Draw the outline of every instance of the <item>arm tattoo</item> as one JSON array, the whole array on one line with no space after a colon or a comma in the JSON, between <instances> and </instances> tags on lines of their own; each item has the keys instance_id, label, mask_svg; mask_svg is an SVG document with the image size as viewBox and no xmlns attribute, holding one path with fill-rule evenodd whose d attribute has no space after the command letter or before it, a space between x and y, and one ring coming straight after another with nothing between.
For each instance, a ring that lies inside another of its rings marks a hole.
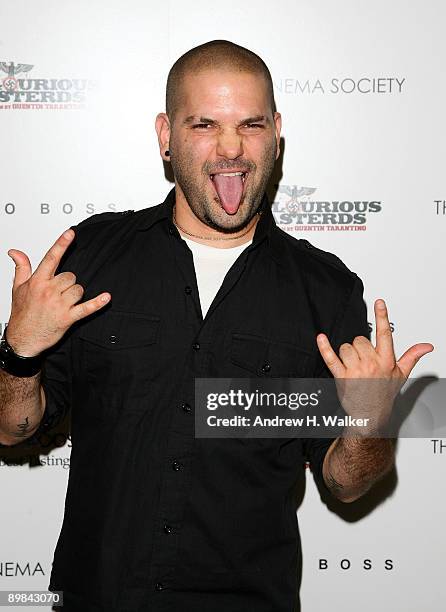
<instances>
[{"instance_id":1,"label":"arm tattoo","mask_svg":"<svg viewBox=\"0 0 446 612\"><path fill-rule=\"evenodd\" d=\"M18 429L19 431L14 434L17 437L26 437L27 434L30 428L29 417L27 416L24 421L24 422L18 424Z\"/></svg>"},{"instance_id":2,"label":"arm tattoo","mask_svg":"<svg viewBox=\"0 0 446 612\"><path fill-rule=\"evenodd\" d=\"M329 463L326 467L325 482L332 493L337 497L358 497L370 489L372 485L383 477L392 467L394 463L394 451L392 439L364 438L348 438L338 438L337 444L329 458Z\"/></svg>"},{"instance_id":3,"label":"arm tattoo","mask_svg":"<svg viewBox=\"0 0 446 612\"><path fill-rule=\"evenodd\" d=\"M38 399L40 391L41 372L32 377L16 377L0 369L0 421L2 432L14 438L25 438L29 437L38 424L40 416L38 412Z\"/></svg>"}]
</instances>

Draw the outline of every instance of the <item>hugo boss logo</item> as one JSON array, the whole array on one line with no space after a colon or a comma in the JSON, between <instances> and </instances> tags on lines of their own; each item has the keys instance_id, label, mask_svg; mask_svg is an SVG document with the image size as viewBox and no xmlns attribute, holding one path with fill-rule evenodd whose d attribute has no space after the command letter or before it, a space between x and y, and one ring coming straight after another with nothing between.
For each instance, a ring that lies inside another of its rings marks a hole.
<instances>
[{"instance_id":1,"label":"hugo boss logo","mask_svg":"<svg viewBox=\"0 0 446 612\"><path fill-rule=\"evenodd\" d=\"M394 570L394 559L386 559L378 561L367 558L359 561L346 558L336 560L321 558L318 559L318 569L322 571L333 570L339 570L346 571L354 569L361 569L365 571L369 571L373 569L378 569L388 571Z\"/></svg>"},{"instance_id":2,"label":"hugo boss logo","mask_svg":"<svg viewBox=\"0 0 446 612\"><path fill-rule=\"evenodd\" d=\"M38 207L38 211L41 216L46 216L54 214L62 214L68 216L75 215L84 215L89 216L102 213L115 213L116 215L127 216L133 213L133 209L126 210L122 211L116 210L116 203L110 203L102 207L90 202L83 204L74 203L65 201L56 203L44 202L36 203L36 207ZM13 215L21 212L26 211L26 206L21 202L17 203L9 201L10 202L0 202L0 214L9 215Z\"/></svg>"}]
</instances>

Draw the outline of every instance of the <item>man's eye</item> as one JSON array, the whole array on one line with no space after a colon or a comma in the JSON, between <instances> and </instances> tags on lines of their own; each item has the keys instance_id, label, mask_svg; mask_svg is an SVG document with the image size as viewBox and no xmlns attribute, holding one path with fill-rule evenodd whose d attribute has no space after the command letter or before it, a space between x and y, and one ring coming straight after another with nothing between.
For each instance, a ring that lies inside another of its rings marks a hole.
<instances>
[{"instance_id":1,"label":"man's eye","mask_svg":"<svg viewBox=\"0 0 446 612\"><path fill-rule=\"evenodd\" d=\"M244 127L255 128L262 128L264 127L263 124L249 123Z\"/></svg>"},{"instance_id":2,"label":"man's eye","mask_svg":"<svg viewBox=\"0 0 446 612\"><path fill-rule=\"evenodd\" d=\"M194 124L192 127L195 129L199 128L200 129L204 129L211 125L212 128L211 124L201 123L197 124Z\"/></svg>"}]
</instances>

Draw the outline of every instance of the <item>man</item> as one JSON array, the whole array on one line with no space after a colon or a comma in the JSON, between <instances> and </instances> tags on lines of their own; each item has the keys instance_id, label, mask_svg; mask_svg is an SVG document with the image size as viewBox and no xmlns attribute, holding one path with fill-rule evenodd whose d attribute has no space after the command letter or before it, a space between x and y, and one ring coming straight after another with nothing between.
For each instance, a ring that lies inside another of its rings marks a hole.
<instances>
[{"instance_id":1,"label":"man","mask_svg":"<svg viewBox=\"0 0 446 612\"><path fill-rule=\"evenodd\" d=\"M173 65L167 81L166 111L155 118L161 157L172 164L176 185L161 205L135 212L96 214L60 236L33 274L26 254L16 250L8 251L16 264L12 306L1 383L2 412L0 426L2 443L13 444L22 436L37 436L72 408L72 457L63 525L55 553L50 589L64 591L64 611L287 612L297 609L299 543L296 516L295 487L308 457L318 483L343 501L352 502L369 489L394 464L391 441L367 436L331 439L194 439L194 378L199 377L316 377L405 379L418 359L433 348L430 344L416 344L396 363L385 304L376 301L377 347L370 344L361 280L338 259L277 229L264 191L279 153L281 115L276 111L270 74L262 60L252 52L228 41L212 41L189 51ZM389 418L392 403L373 398L377 429ZM363 400L345 393L342 403L347 413L353 414Z\"/></svg>"}]
</instances>

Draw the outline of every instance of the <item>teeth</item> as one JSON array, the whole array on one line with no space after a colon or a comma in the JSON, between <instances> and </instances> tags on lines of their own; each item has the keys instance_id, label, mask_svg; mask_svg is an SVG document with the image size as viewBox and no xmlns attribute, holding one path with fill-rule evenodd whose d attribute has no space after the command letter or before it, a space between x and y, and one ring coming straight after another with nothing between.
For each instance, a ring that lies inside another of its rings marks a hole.
<instances>
[{"instance_id":1,"label":"teeth","mask_svg":"<svg viewBox=\"0 0 446 612\"><path fill-rule=\"evenodd\" d=\"M235 172L231 173L219 173L220 176L244 176L245 173L243 172ZM213 177L216 175L214 174L215 175L210 175Z\"/></svg>"},{"instance_id":2,"label":"teeth","mask_svg":"<svg viewBox=\"0 0 446 612\"><path fill-rule=\"evenodd\" d=\"M245 181L247 173L245 172L234 172L232 173L219 173L220 176L242 176L243 183ZM211 174L213 175L210 175L211 180L214 180L215 174Z\"/></svg>"}]
</instances>

